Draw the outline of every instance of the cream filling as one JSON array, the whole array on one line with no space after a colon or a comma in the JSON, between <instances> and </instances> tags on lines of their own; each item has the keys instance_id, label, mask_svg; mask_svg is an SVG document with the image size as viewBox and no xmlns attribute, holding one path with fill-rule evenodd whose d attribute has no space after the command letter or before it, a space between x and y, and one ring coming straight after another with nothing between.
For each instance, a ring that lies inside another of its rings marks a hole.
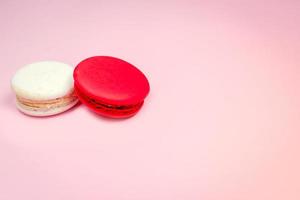
<instances>
[{"instance_id":1,"label":"cream filling","mask_svg":"<svg viewBox=\"0 0 300 200\"><path fill-rule=\"evenodd\" d=\"M47 111L61 107L67 106L75 101L77 101L77 98L74 93L72 93L63 97L50 100L36 101L38 100L32 100L20 97L21 96L16 96L17 102L21 107L27 110L36 111Z\"/></svg>"}]
</instances>

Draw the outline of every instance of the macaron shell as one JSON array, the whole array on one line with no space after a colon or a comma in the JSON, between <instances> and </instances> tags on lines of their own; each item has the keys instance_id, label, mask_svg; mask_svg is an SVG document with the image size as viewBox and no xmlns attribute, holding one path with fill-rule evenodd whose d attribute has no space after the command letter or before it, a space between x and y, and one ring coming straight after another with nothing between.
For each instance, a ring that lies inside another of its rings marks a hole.
<instances>
[{"instance_id":1,"label":"macaron shell","mask_svg":"<svg viewBox=\"0 0 300 200\"><path fill-rule=\"evenodd\" d=\"M73 91L73 68L66 64L54 61L41 61L43 62L38 62L27 65L18 70L14 76L11 82L12 88L17 96L32 100L47 100L52 99L59 98L68 94Z\"/></svg>"},{"instance_id":2,"label":"macaron shell","mask_svg":"<svg viewBox=\"0 0 300 200\"><path fill-rule=\"evenodd\" d=\"M64 106L62 106L50 109L46 111L33 110L28 107L21 104L17 101L16 102L16 106L18 110L27 115L35 117L43 117L56 115L64 112L70 109L75 106L78 102L78 100L72 102L71 103Z\"/></svg>"},{"instance_id":3,"label":"macaron shell","mask_svg":"<svg viewBox=\"0 0 300 200\"><path fill-rule=\"evenodd\" d=\"M145 75L141 71L131 64L127 62L117 58L105 56L95 56L87 59L78 64L74 71L74 77L75 83L79 90L89 97L114 105L127 105L136 104L143 101L148 94L150 89L149 83Z\"/></svg>"}]
</instances>

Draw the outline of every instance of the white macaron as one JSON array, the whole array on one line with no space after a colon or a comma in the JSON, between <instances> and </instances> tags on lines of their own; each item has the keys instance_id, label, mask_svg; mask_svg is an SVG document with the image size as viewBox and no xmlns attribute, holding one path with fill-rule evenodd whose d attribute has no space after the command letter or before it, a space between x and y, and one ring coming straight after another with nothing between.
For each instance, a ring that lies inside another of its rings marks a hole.
<instances>
[{"instance_id":1,"label":"white macaron","mask_svg":"<svg viewBox=\"0 0 300 200\"><path fill-rule=\"evenodd\" d=\"M75 105L78 101L78 100L74 93L73 80L73 68L66 64L54 61L44 61L30 64L25 66L16 72L11 82L12 88L16 95L16 105L19 110L24 113L28 115L35 116L48 116L58 114L63 112L69 109Z\"/></svg>"}]
</instances>

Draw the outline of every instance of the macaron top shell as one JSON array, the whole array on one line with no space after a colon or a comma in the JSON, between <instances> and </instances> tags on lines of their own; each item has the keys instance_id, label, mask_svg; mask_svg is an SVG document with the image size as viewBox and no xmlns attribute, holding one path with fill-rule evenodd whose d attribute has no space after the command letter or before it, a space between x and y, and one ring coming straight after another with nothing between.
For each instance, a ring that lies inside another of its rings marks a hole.
<instances>
[{"instance_id":1,"label":"macaron top shell","mask_svg":"<svg viewBox=\"0 0 300 200\"><path fill-rule=\"evenodd\" d=\"M30 64L25 66L17 71L11 82L12 87L18 97L19 96L28 99L41 101L46 100L59 98L65 96L73 91L73 78L72 76L73 72L73 68L66 64L54 61L44 61Z\"/></svg>"},{"instance_id":2,"label":"macaron top shell","mask_svg":"<svg viewBox=\"0 0 300 200\"><path fill-rule=\"evenodd\" d=\"M78 64L74 71L75 88L76 88L89 97L99 101L114 105L131 105L139 103L143 101L148 94L150 89L148 80L145 76L141 71L131 64L127 62L117 58L105 56L95 56L87 59Z\"/></svg>"}]
</instances>

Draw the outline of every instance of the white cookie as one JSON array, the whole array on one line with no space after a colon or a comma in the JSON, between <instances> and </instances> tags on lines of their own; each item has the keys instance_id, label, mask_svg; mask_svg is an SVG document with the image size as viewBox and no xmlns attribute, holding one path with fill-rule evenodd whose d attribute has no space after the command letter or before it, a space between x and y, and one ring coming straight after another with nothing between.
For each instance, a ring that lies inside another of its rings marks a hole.
<instances>
[{"instance_id":1,"label":"white cookie","mask_svg":"<svg viewBox=\"0 0 300 200\"><path fill-rule=\"evenodd\" d=\"M58 62L52 61L44 61L30 64L25 66L16 72L11 82L12 88L15 93L17 97L17 108L22 112L29 115L34 116L47 116L57 114L65 111L72 107L76 104L78 100L74 93L73 82L73 68L66 64Z\"/></svg>"}]
</instances>

